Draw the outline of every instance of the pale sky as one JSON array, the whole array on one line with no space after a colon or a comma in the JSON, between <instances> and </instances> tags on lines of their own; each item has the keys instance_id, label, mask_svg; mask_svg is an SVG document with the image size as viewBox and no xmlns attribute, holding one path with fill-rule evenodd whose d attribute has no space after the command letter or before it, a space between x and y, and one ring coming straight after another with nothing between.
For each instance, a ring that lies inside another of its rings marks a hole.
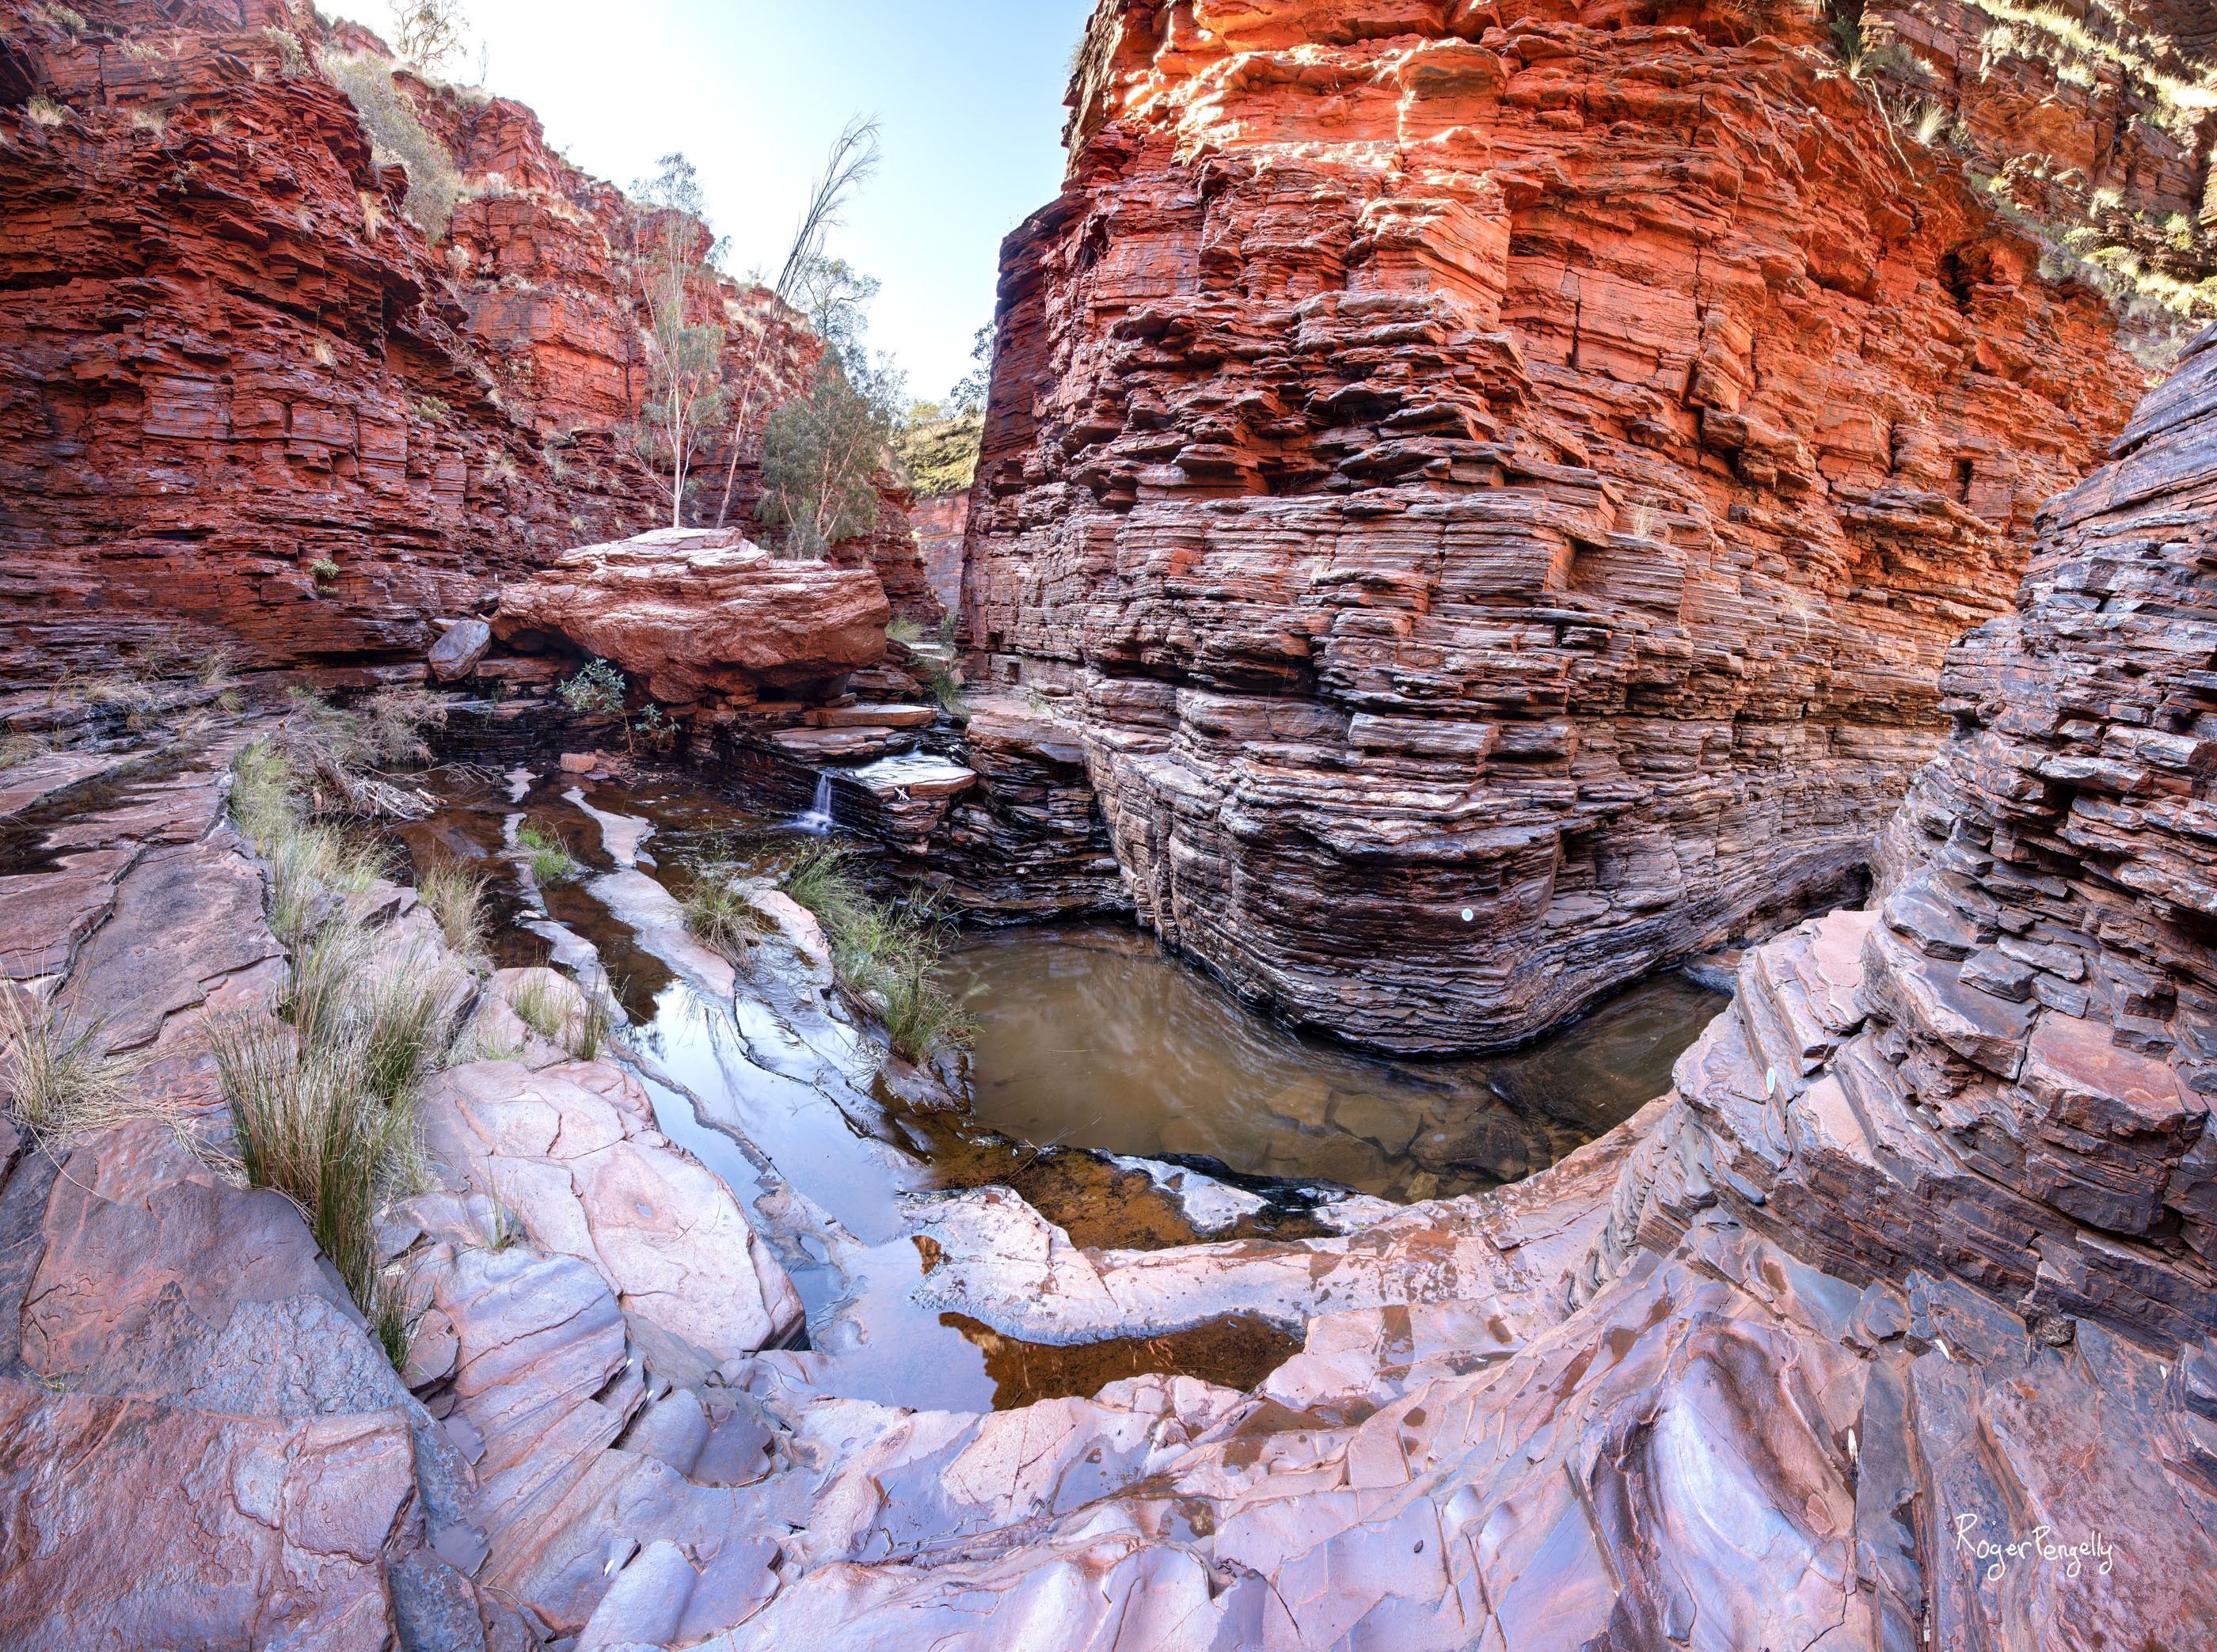
<instances>
[{"instance_id":1,"label":"pale sky","mask_svg":"<svg viewBox=\"0 0 2217 1652\"><path fill-rule=\"evenodd\" d=\"M899 358L914 395L936 399L967 372L973 335L991 319L1000 237L1055 195L1062 176L1062 100L1069 64L1093 0L633 0L621 8L573 0L463 0L472 28L468 70L450 69L450 79L475 81L478 42L489 48L489 89L532 106L554 143L579 167L623 186L652 173L661 155L682 150L697 166L734 274L781 264L801 203L830 144L852 114L876 114L884 125L884 164L829 250L885 284L871 314L870 345ZM392 38L387 0L318 0L324 13L355 19Z\"/></svg>"}]
</instances>

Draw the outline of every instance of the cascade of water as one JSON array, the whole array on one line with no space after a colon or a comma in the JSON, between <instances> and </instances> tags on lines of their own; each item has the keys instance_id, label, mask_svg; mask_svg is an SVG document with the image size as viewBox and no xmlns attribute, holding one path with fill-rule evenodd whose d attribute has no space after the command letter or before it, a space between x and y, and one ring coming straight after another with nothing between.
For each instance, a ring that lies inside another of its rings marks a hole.
<instances>
[{"instance_id":1,"label":"cascade of water","mask_svg":"<svg viewBox=\"0 0 2217 1652\"><path fill-rule=\"evenodd\" d=\"M832 786L828 773L820 773L812 807L793 823L794 829L817 835L830 835L835 825Z\"/></svg>"}]
</instances>

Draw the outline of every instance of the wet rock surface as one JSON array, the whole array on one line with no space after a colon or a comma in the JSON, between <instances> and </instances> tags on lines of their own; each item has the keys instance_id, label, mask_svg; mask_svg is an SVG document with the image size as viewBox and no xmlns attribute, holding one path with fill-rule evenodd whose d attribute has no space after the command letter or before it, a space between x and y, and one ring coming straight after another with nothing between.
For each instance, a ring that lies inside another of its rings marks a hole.
<instances>
[{"instance_id":1,"label":"wet rock surface","mask_svg":"<svg viewBox=\"0 0 2217 1652\"><path fill-rule=\"evenodd\" d=\"M1113 0L1098 7L1074 85L1070 181L1005 246L996 382L968 529L963 637L981 679L1052 696L1082 755L1139 917L1247 994L1348 1038L1404 1052L1510 1044L1661 963L1855 897L1868 842L1945 732L1933 685L1948 644L2006 606L2036 505L2092 468L2145 382L2102 302L2041 275L2039 247L2010 229L1943 152L1902 143L1871 89L1849 78L1814 13L1370 3L1197 5L1186 13ZM1002 829L1048 846L1028 799Z\"/></svg>"}]
</instances>

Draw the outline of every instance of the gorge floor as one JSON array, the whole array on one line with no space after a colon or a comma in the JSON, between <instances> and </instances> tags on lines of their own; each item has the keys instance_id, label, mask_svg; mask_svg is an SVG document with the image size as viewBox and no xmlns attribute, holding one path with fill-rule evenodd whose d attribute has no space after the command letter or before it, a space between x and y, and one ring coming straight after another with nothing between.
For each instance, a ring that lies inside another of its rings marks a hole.
<instances>
[{"instance_id":1,"label":"gorge floor","mask_svg":"<svg viewBox=\"0 0 2217 1652\"><path fill-rule=\"evenodd\" d=\"M646 767L599 782L564 773L544 755L503 767L451 764L420 778L437 810L396 831L417 871L458 860L488 878L494 960L506 969L557 965L610 997L626 1023L616 1037L653 1097L658 1125L760 1209L791 1210L776 1194L788 1182L836 1232L801 1220L775 1233L781 1255L806 1304L819 1386L887 1404L954 1410L1022 1404L1150 1370L1251 1385L1300 1348L1299 1330L1239 1315L1163 1335L1056 1345L1009 1338L965 1316L918 1310L911 1299L927 1267L901 1230L904 1203L936 1193L1008 1186L1084 1245L1118 1249L1329 1234L1318 1208L1456 1195L1519 1180L1600 1136L1670 1087L1670 1068L1726 1000L1678 974L1656 977L1527 1050L1477 1061L1389 1061L1301 1034L1256 1012L1127 926L1105 922L968 931L948 953L946 977L979 1021L973 1049L942 1051L929 1072L889 1084L872 1045L770 967L728 967L671 924L675 895L704 860L772 874L814 826L747 807L681 768ZM561 844L580 875L539 885L513 853L522 830Z\"/></svg>"}]
</instances>

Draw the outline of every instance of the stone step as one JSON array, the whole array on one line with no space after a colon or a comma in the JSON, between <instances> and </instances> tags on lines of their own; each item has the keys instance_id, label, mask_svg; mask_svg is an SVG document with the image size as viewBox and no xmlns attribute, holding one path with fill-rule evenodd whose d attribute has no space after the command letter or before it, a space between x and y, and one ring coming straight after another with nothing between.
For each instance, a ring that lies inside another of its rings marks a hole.
<instances>
[{"instance_id":1,"label":"stone step","mask_svg":"<svg viewBox=\"0 0 2217 1652\"><path fill-rule=\"evenodd\" d=\"M852 728L779 730L769 736L771 742L781 750L807 763L838 762L880 757L905 749L914 741L914 733L884 726L867 726Z\"/></svg>"},{"instance_id":2,"label":"stone step","mask_svg":"<svg viewBox=\"0 0 2217 1652\"><path fill-rule=\"evenodd\" d=\"M821 729L867 728L914 728L928 726L940 715L937 706L908 704L857 704L850 706L818 707L808 713L809 724Z\"/></svg>"}]
</instances>

